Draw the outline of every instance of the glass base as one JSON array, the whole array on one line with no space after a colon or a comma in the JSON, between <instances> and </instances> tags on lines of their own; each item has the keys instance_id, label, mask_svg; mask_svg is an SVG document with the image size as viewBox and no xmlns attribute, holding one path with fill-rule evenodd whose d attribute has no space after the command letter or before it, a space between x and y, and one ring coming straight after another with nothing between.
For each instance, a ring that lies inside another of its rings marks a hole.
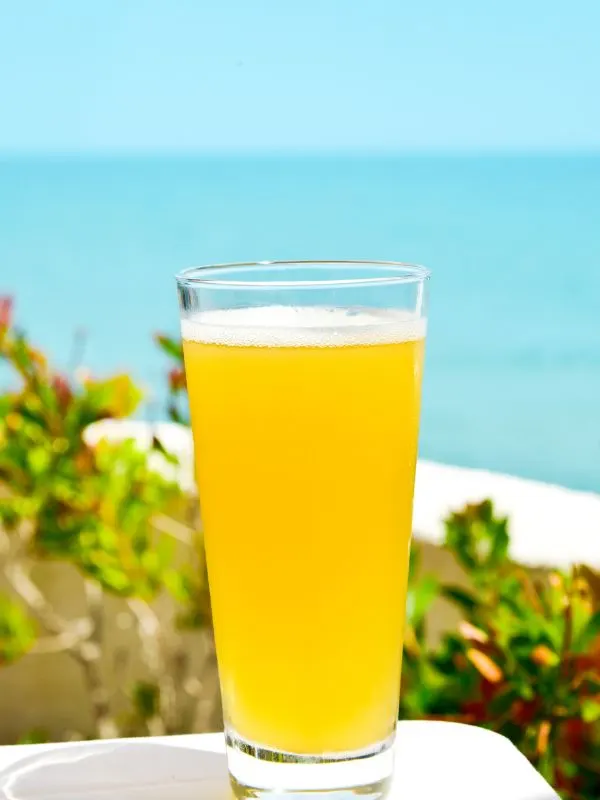
<instances>
[{"instance_id":1,"label":"glass base","mask_svg":"<svg viewBox=\"0 0 600 800\"><path fill-rule=\"evenodd\" d=\"M387 797L393 770L393 737L370 748L354 752L315 755L295 754L271 749L248 742L230 731L226 731L228 765L234 796L240 800L316 800L321 797L331 800L348 800L359 798L363 800L380 800Z\"/></svg>"}]
</instances>

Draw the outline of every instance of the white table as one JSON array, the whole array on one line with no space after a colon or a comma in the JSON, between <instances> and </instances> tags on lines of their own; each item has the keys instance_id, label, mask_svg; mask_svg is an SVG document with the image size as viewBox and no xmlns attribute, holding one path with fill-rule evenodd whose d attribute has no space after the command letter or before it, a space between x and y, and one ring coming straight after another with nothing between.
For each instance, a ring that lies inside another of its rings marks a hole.
<instances>
[{"instance_id":1,"label":"white table","mask_svg":"<svg viewBox=\"0 0 600 800\"><path fill-rule=\"evenodd\" d=\"M0 747L0 800L83 800L89 796L91 800L213 800L230 800L223 741L221 734L200 735L30 746ZM509 741L485 730L451 723L423 722L400 723L397 737L396 776L390 797L398 800L559 800L556 794Z\"/></svg>"}]
</instances>

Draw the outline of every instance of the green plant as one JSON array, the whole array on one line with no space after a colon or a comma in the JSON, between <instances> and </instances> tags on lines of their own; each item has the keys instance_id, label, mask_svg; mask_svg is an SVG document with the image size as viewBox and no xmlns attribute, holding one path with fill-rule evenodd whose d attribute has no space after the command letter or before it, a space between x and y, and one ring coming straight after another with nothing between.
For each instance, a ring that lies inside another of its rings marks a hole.
<instances>
[{"instance_id":1,"label":"green plant","mask_svg":"<svg viewBox=\"0 0 600 800\"><path fill-rule=\"evenodd\" d=\"M192 526L171 519L169 511L185 503L178 486L151 468L150 455L137 449L133 442L88 444L86 433L90 425L108 418L125 418L137 408L141 395L131 378L123 374L104 380L73 381L51 369L43 355L12 325L10 300L0 300L0 362L12 372L15 389L0 395L0 564L11 590L11 599L0 599L0 664L16 660L23 653L64 652L79 665L86 683L96 736L115 736L124 731L161 733L180 729L178 693L186 679L181 640L175 630L163 629L152 603L170 591L180 606L179 616L202 628L210 619L200 534ZM137 629L145 676L129 693L131 714L116 716L102 663L104 632L104 595L120 597ZM86 614L70 620L59 614L34 578L34 565L48 560L59 561L77 571L82 579ZM187 557L177 559L175 538L186 539ZM157 440L153 447L168 457Z\"/></svg>"},{"instance_id":2,"label":"green plant","mask_svg":"<svg viewBox=\"0 0 600 800\"><path fill-rule=\"evenodd\" d=\"M157 333L154 338L156 343L167 357L174 362L173 366L169 369L167 377L168 387L168 395L167 412L170 419L175 422L182 424L189 425L189 416L187 406L187 387L184 367L183 350L181 342L163 333Z\"/></svg>"},{"instance_id":3,"label":"green plant","mask_svg":"<svg viewBox=\"0 0 600 800\"><path fill-rule=\"evenodd\" d=\"M437 586L429 577L421 577L413 570L409 595L409 624L405 654L401 716L408 718L438 718L482 725L508 736L565 798L592 800L600 795L600 602L592 587L599 580L588 569L575 569L568 574L553 570L535 577L508 559L508 520L496 517L489 501L453 513L446 522L446 545L468 576L469 588L447 585ZM441 596L459 608L463 618L455 632L448 633L436 648L427 646L426 621L432 600Z\"/></svg>"}]
</instances>

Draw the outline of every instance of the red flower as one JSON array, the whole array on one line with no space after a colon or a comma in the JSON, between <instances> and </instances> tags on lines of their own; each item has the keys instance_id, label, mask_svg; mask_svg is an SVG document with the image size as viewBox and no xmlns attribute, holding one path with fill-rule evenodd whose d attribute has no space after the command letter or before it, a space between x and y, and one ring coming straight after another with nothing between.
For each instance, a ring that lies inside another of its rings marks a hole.
<instances>
[{"instance_id":1,"label":"red flower","mask_svg":"<svg viewBox=\"0 0 600 800\"><path fill-rule=\"evenodd\" d=\"M62 375L55 375L52 380L52 385L57 398L58 403L60 410L65 410L70 403L72 396L72 392L67 380Z\"/></svg>"},{"instance_id":2,"label":"red flower","mask_svg":"<svg viewBox=\"0 0 600 800\"><path fill-rule=\"evenodd\" d=\"M168 375L169 379L169 384L172 391L179 391L185 389L186 384L185 373L183 369L177 367L170 370Z\"/></svg>"},{"instance_id":3,"label":"red flower","mask_svg":"<svg viewBox=\"0 0 600 800\"><path fill-rule=\"evenodd\" d=\"M4 327L6 328L10 327L12 322L13 300L11 296L0 296L0 327Z\"/></svg>"}]
</instances>

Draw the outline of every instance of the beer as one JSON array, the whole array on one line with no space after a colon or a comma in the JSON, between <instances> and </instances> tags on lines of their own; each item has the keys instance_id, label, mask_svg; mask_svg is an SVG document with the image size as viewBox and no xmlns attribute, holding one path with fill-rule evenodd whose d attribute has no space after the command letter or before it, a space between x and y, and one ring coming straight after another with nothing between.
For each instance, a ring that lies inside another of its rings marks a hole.
<instances>
[{"instance_id":1,"label":"beer","mask_svg":"<svg viewBox=\"0 0 600 800\"><path fill-rule=\"evenodd\" d=\"M247 742L294 754L355 752L388 739L394 731L399 699L402 645L424 343L424 320L409 312L368 309L270 307L197 313L182 320L184 348L220 678L227 726Z\"/></svg>"}]
</instances>

